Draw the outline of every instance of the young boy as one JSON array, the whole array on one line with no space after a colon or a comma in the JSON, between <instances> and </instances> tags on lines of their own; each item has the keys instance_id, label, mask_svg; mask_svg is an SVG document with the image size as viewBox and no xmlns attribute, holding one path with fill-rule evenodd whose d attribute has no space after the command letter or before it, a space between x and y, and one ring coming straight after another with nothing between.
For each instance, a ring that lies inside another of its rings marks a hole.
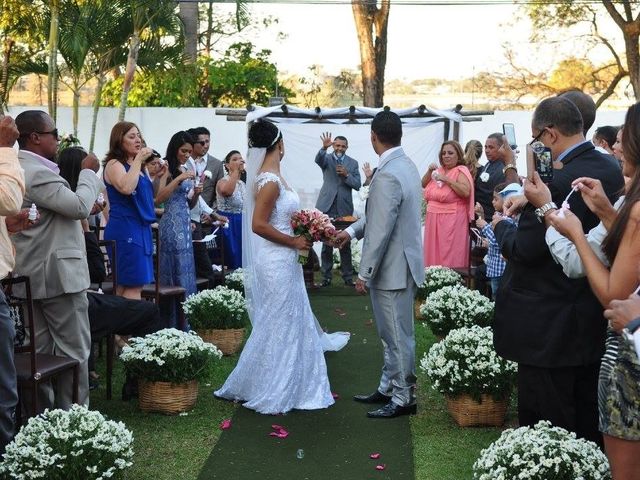
<instances>
[{"instance_id":1,"label":"young boy","mask_svg":"<svg viewBox=\"0 0 640 480\"><path fill-rule=\"evenodd\" d=\"M486 276L490 281L492 292L492 298L495 300L501 278L506 266L506 263L500 252L500 248L493 231L491 223L485 222L483 208L476 202L475 211L479 218L476 219L476 225L480 230L482 236L486 238L488 242L488 252L484 259L486 266ZM508 184L505 182L499 184L494 188L492 202L495 212L499 213L503 211L504 200L510 196L515 195L521 195L523 191L522 186L516 183ZM507 221L515 223L515 219L504 217Z\"/></svg>"}]
</instances>

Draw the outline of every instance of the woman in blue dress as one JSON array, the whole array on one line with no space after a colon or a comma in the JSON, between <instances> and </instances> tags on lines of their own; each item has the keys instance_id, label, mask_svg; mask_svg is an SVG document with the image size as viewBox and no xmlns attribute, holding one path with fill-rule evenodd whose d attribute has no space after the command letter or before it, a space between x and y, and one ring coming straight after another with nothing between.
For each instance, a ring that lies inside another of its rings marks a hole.
<instances>
[{"instance_id":1,"label":"woman in blue dress","mask_svg":"<svg viewBox=\"0 0 640 480\"><path fill-rule=\"evenodd\" d=\"M216 186L218 213L228 218L228 225L223 229L222 234L224 249L225 265L231 269L236 269L242 267L242 213L246 188L241 176L244 171L245 162L238 150L232 150L224 158L225 176L219 180Z\"/></svg>"},{"instance_id":2,"label":"woman in blue dress","mask_svg":"<svg viewBox=\"0 0 640 480\"><path fill-rule=\"evenodd\" d=\"M194 140L187 132L181 131L173 135L168 145L165 159L167 163L168 175L161 177L159 188L155 200L157 204L164 203L164 213L159 223L160 252L159 257L160 271L159 280L161 285L178 286L185 288L187 297L192 294L196 293L196 275L191 230L190 209L195 206L202 189L200 185L196 186L194 181L195 173L186 166L192 152ZM172 309L170 322L171 326L175 326L175 310L181 306L177 305Z\"/></svg>"},{"instance_id":3,"label":"woman in blue dress","mask_svg":"<svg viewBox=\"0 0 640 480\"><path fill-rule=\"evenodd\" d=\"M109 149L105 157L103 178L105 182L109 204L109 219L104 232L105 240L116 240L116 256L115 263L118 269L118 283L116 293L127 298L141 299L142 286L153 281L153 273L151 224L157 220L154 210L153 186L143 169L144 162L154 154L151 148L142 148L142 140L138 127L132 122L117 122L111 131Z\"/></svg>"}]
</instances>

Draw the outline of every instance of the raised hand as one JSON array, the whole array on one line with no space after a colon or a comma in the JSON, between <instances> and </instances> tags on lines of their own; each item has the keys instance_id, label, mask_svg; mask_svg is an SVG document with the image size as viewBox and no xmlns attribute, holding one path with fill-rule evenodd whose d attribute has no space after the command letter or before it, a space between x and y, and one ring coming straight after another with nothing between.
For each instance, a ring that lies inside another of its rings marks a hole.
<instances>
[{"instance_id":1,"label":"raised hand","mask_svg":"<svg viewBox=\"0 0 640 480\"><path fill-rule=\"evenodd\" d=\"M148 147L144 147L137 153L134 159L134 163L136 161L142 162L141 163L148 159L153 154L153 150L152 149Z\"/></svg>"},{"instance_id":2,"label":"raised hand","mask_svg":"<svg viewBox=\"0 0 640 480\"><path fill-rule=\"evenodd\" d=\"M322 143L322 147L323 149L327 149L332 143L332 136L330 132L325 132L320 136Z\"/></svg>"},{"instance_id":3,"label":"raised hand","mask_svg":"<svg viewBox=\"0 0 640 480\"><path fill-rule=\"evenodd\" d=\"M532 205L538 208L552 201L551 193L548 187L541 179L538 172L534 172L532 179L525 182L524 188L524 192L527 199Z\"/></svg>"},{"instance_id":4,"label":"raised hand","mask_svg":"<svg viewBox=\"0 0 640 480\"><path fill-rule=\"evenodd\" d=\"M0 115L0 147L13 147L13 146L20 135L14 120L11 116L6 116Z\"/></svg>"},{"instance_id":5,"label":"raised hand","mask_svg":"<svg viewBox=\"0 0 640 480\"><path fill-rule=\"evenodd\" d=\"M362 167L363 172L366 178L370 178L373 174L373 172L368 162L364 162L363 166Z\"/></svg>"},{"instance_id":6,"label":"raised hand","mask_svg":"<svg viewBox=\"0 0 640 480\"><path fill-rule=\"evenodd\" d=\"M99 168L100 167L98 158L93 153L89 153L82 161L81 164L81 168L84 169L90 169L94 171L94 172L98 172Z\"/></svg>"},{"instance_id":7,"label":"raised hand","mask_svg":"<svg viewBox=\"0 0 640 480\"><path fill-rule=\"evenodd\" d=\"M503 204L503 208L504 214L510 217L513 217L521 213L523 209L526 205L528 203L527 198L523 195L514 195L505 199Z\"/></svg>"},{"instance_id":8,"label":"raised hand","mask_svg":"<svg viewBox=\"0 0 640 480\"><path fill-rule=\"evenodd\" d=\"M585 203L592 212L602 219L604 214L610 212L613 208L603 189L601 182L599 180L587 177L580 177L572 182L572 186L576 187L580 192Z\"/></svg>"},{"instance_id":9,"label":"raised hand","mask_svg":"<svg viewBox=\"0 0 640 480\"><path fill-rule=\"evenodd\" d=\"M550 223L558 232L573 242L579 236L584 235L584 233L580 219L569 210L565 209L557 210L548 214Z\"/></svg>"}]
</instances>

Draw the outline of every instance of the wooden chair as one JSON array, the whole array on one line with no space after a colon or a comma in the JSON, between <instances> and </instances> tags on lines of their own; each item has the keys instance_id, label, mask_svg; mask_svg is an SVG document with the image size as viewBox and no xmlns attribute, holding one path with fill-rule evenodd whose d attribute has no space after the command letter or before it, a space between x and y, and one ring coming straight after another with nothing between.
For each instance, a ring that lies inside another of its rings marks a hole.
<instances>
[{"instance_id":1,"label":"wooden chair","mask_svg":"<svg viewBox=\"0 0 640 480\"><path fill-rule=\"evenodd\" d=\"M469 250L469 263L464 267L452 268L462 276L467 288L474 288L474 282L477 266L482 263L482 258L484 254L478 259L478 250L484 248L480 246L478 239L477 239L471 228L475 228L475 223L471 222L468 227L467 239ZM486 253L486 247L483 252Z\"/></svg>"},{"instance_id":2,"label":"wooden chair","mask_svg":"<svg viewBox=\"0 0 640 480\"><path fill-rule=\"evenodd\" d=\"M37 353L36 345L35 330L33 323L33 302L31 294L29 277L24 276L4 278L0 283L6 296L12 318L16 321L18 331L23 329L28 335L17 335L18 338L24 338L24 342L15 346L15 363L20 400L24 399L24 391L29 388L31 392L31 411L27 413L27 418L39 413L37 394L39 384L71 370L73 374L73 386L72 401L77 404L79 395L79 361L72 358L40 353ZM20 284L24 284L25 298L20 298L12 294L13 287ZM22 424L21 400L17 406L16 416L18 427Z\"/></svg>"},{"instance_id":3,"label":"wooden chair","mask_svg":"<svg viewBox=\"0 0 640 480\"><path fill-rule=\"evenodd\" d=\"M154 251L154 283L150 284L144 285L142 291L142 298L153 301L159 306L162 298L174 299L180 307L176 309L178 313L177 326L179 330L186 330L186 320L180 304L185 300L186 292L184 288L179 286L172 286L160 285L159 279L160 277L160 257L161 245L158 228L152 230L153 235Z\"/></svg>"}]
</instances>

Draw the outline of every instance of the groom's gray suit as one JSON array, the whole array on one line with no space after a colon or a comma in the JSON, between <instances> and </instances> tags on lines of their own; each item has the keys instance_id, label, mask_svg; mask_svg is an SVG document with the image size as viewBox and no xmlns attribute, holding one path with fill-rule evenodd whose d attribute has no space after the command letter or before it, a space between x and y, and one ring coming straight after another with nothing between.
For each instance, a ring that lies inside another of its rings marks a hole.
<instances>
[{"instance_id":1,"label":"groom's gray suit","mask_svg":"<svg viewBox=\"0 0 640 480\"><path fill-rule=\"evenodd\" d=\"M378 392L392 397L392 401L401 407L415 403L415 349L413 305L417 284L422 283L424 279L420 217L422 192L419 174L415 165L399 146L383 153L379 166L371 183L364 217L351 226L356 237L364 239L359 273L359 277L368 283L377 328L384 347L384 362Z\"/></svg>"}]
</instances>

